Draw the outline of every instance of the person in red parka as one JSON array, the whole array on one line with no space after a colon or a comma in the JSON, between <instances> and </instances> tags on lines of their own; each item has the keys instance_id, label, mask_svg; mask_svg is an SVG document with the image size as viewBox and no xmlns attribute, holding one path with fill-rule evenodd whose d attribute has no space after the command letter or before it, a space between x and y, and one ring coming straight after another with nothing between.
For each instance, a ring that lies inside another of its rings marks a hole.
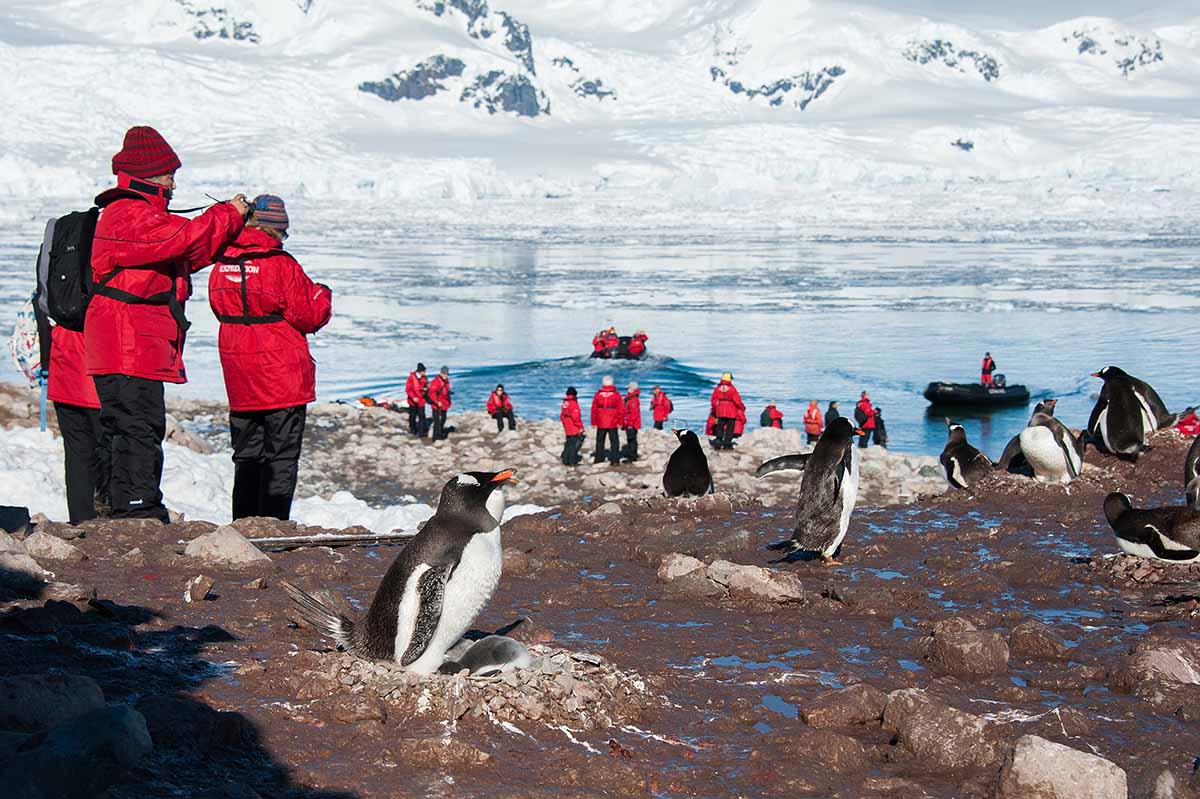
<instances>
[{"instance_id":1,"label":"person in red parka","mask_svg":"<svg viewBox=\"0 0 1200 799\"><path fill-rule=\"evenodd\" d=\"M875 412L867 392L863 391L855 408L854 414L856 422L864 434L859 440L859 448L867 448L876 426Z\"/></svg>"},{"instance_id":2,"label":"person in red parka","mask_svg":"<svg viewBox=\"0 0 1200 799\"><path fill-rule=\"evenodd\" d=\"M809 406L806 410L803 421L807 439L807 443L814 444L820 437L824 428L823 416L816 400L810 400Z\"/></svg>"},{"instance_id":3,"label":"person in red parka","mask_svg":"<svg viewBox=\"0 0 1200 799\"><path fill-rule=\"evenodd\" d=\"M990 353L985 353L981 366L981 384L985 386L991 386L993 381L993 373L996 368L995 362Z\"/></svg>"},{"instance_id":4,"label":"person in red parka","mask_svg":"<svg viewBox=\"0 0 1200 799\"><path fill-rule=\"evenodd\" d=\"M100 421L100 403L94 381L85 373L84 336L82 332L56 325L51 328L50 365L48 372L47 398L53 403L64 448L64 476L70 524L76 524L109 513L108 479L111 457L108 438L104 436Z\"/></svg>"},{"instance_id":5,"label":"person in red parka","mask_svg":"<svg viewBox=\"0 0 1200 799\"><path fill-rule=\"evenodd\" d=\"M602 385L593 398L590 417L591 424L596 430L596 447L593 457L593 463L600 463L607 458L613 466L620 462L621 452L620 448L619 429L623 424L625 407L622 396L615 386L613 376L607 375L602 380ZM606 449L606 439L609 446Z\"/></svg>"},{"instance_id":6,"label":"person in red parka","mask_svg":"<svg viewBox=\"0 0 1200 799\"><path fill-rule=\"evenodd\" d=\"M502 384L498 384L495 390L490 394L486 405L488 414L496 420L498 433L504 430L504 422L507 418L509 431L515 430L515 424L514 407Z\"/></svg>"},{"instance_id":7,"label":"person in red parka","mask_svg":"<svg viewBox=\"0 0 1200 799\"><path fill-rule=\"evenodd\" d=\"M711 413L717 420L714 429L717 449L732 449L732 439L736 436L735 429L739 413L744 418L745 407L738 391L733 385L732 373L725 372L718 385L714 390L711 397Z\"/></svg>"},{"instance_id":8,"label":"person in red parka","mask_svg":"<svg viewBox=\"0 0 1200 799\"><path fill-rule=\"evenodd\" d=\"M162 443L165 432L164 383L187 382L182 355L187 327L183 306L191 292L191 274L211 264L219 251L239 234L249 207L243 194L216 204L192 220L167 211L180 161L167 142L151 127L133 127L126 132L122 149L111 159L117 185L101 193L95 201L100 208L91 255L93 291L84 322L85 372L93 377L101 405L100 422L105 436L111 440L109 491L114 518L154 518L169 522L160 489L163 460Z\"/></svg>"},{"instance_id":9,"label":"person in red parka","mask_svg":"<svg viewBox=\"0 0 1200 799\"><path fill-rule=\"evenodd\" d=\"M446 425L446 419L448 411L452 405L450 373L447 366L442 366L438 373L430 382L428 388L428 400L432 410L433 434L433 440L443 440L447 438L449 431Z\"/></svg>"},{"instance_id":10,"label":"person in red parka","mask_svg":"<svg viewBox=\"0 0 1200 799\"><path fill-rule=\"evenodd\" d=\"M565 397L562 403L560 415L564 430L565 440L562 455L562 464L570 466L577 466L581 461L580 451L584 442L585 435L580 408L577 398L577 389L572 386L567 388Z\"/></svg>"},{"instance_id":11,"label":"person in red parka","mask_svg":"<svg viewBox=\"0 0 1200 799\"><path fill-rule=\"evenodd\" d=\"M734 421L734 425L733 438L738 438L743 435L747 421L747 417L744 409L738 411Z\"/></svg>"},{"instance_id":12,"label":"person in red parka","mask_svg":"<svg viewBox=\"0 0 1200 799\"><path fill-rule=\"evenodd\" d=\"M604 343L605 345L606 357L611 358L615 357L620 345L620 339L616 332L615 327L610 327L605 334Z\"/></svg>"},{"instance_id":13,"label":"person in red parka","mask_svg":"<svg viewBox=\"0 0 1200 799\"><path fill-rule=\"evenodd\" d=\"M628 347L628 352L631 357L637 358L642 356L646 350L646 343L648 336L644 331L638 330L631 338Z\"/></svg>"},{"instance_id":14,"label":"person in red parka","mask_svg":"<svg viewBox=\"0 0 1200 799\"><path fill-rule=\"evenodd\" d=\"M624 460L628 463L636 462L638 458L638 431L642 428L640 397L640 390L637 382L631 381L627 387L627 392L624 398L624 404L622 425L626 432L627 443L624 452Z\"/></svg>"},{"instance_id":15,"label":"person in red parka","mask_svg":"<svg viewBox=\"0 0 1200 799\"><path fill-rule=\"evenodd\" d=\"M599 331L593 338L593 349L592 358L605 358L609 357L606 342L606 331Z\"/></svg>"},{"instance_id":16,"label":"person in red parka","mask_svg":"<svg viewBox=\"0 0 1200 799\"><path fill-rule=\"evenodd\" d=\"M653 420L655 429L662 430L673 409L673 404L660 386L654 385L651 402Z\"/></svg>"},{"instance_id":17,"label":"person in red parka","mask_svg":"<svg viewBox=\"0 0 1200 799\"><path fill-rule=\"evenodd\" d=\"M331 315L332 292L327 286L311 281L295 258L281 248L290 222L283 199L272 195L260 195L252 202L252 213L239 237L219 254L209 280L209 303L220 324L219 351L230 411L229 418L235 469L232 503L232 519L260 516L288 520L295 489L308 403L315 401L315 365L306 338L327 324Z\"/></svg>"},{"instance_id":18,"label":"person in red parka","mask_svg":"<svg viewBox=\"0 0 1200 799\"><path fill-rule=\"evenodd\" d=\"M778 409L774 401L768 403L760 416L760 426L767 427L778 429L782 429L783 414Z\"/></svg>"},{"instance_id":19,"label":"person in red parka","mask_svg":"<svg viewBox=\"0 0 1200 799\"><path fill-rule=\"evenodd\" d=\"M428 434L428 424L425 413L426 397L428 382L425 365L419 362L415 370L407 377L405 390L409 417L409 433L422 438Z\"/></svg>"}]
</instances>

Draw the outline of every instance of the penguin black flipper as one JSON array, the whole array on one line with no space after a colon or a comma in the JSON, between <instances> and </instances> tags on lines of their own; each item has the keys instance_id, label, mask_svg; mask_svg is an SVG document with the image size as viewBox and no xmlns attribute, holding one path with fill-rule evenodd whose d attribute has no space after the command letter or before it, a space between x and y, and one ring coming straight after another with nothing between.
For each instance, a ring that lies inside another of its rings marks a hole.
<instances>
[{"instance_id":1,"label":"penguin black flipper","mask_svg":"<svg viewBox=\"0 0 1200 799\"><path fill-rule=\"evenodd\" d=\"M771 473L779 471L804 471L811 453L798 454L781 456L764 462L756 471L755 476L759 478Z\"/></svg>"},{"instance_id":2,"label":"penguin black flipper","mask_svg":"<svg viewBox=\"0 0 1200 799\"><path fill-rule=\"evenodd\" d=\"M1080 468L1082 464L1082 455L1078 441L1068 428L1056 419L1051 419L1044 425L1051 429L1054 434L1054 439L1061 449L1069 476L1073 479L1078 478L1080 469L1076 467L1072 454L1080 460Z\"/></svg>"},{"instance_id":3,"label":"penguin black flipper","mask_svg":"<svg viewBox=\"0 0 1200 799\"><path fill-rule=\"evenodd\" d=\"M1018 435L1011 438L997 462L995 463L994 468L999 471L1007 471L1020 465L1016 460L1019 458L1023 461L1023 455Z\"/></svg>"},{"instance_id":4,"label":"penguin black flipper","mask_svg":"<svg viewBox=\"0 0 1200 799\"><path fill-rule=\"evenodd\" d=\"M432 566L418 578L417 591L417 612L408 646L400 662L400 666L408 666L420 658L434 637L442 614L446 584L449 580L453 571L452 564L437 564Z\"/></svg>"},{"instance_id":5,"label":"penguin black flipper","mask_svg":"<svg viewBox=\"0 0 1200 799\"><path fill-rule=\"evenodd\" d=\"M1193 561L1200 557L1200 551L1189 549L1182 549L1174 547L1167 547L1165 538L1157 527L1147 524L1146 528L1152 533L1146 537L1146 542L1157 558L1166 561Z\"/></svg>"},{"instance_id":6,"label":"penguin black flipper","mask_svg":"<svg viewBox=\"0 0 1200 799\"><path fill-rule=\"evenodd\" d=\"M1109 407L1110 393L1107 383L1105 383L1093 408L1087 424L1086 431L1092 443L1100 452L1108 454L1109 452L1104 440L1104 436L1101 426L1101 416Z\"/></svg>"},{"instance_id":7,"label":"penguin black flipper","mask_svg":"<svg viewBox=\"0 0 1200 799\"><path fill-rule=\"evenodd\" d=\"M1193 442L1185 458L1185 490L1188 506L1193 512L1200 512L1200 435Z\"/></svg>"}]
</instances>

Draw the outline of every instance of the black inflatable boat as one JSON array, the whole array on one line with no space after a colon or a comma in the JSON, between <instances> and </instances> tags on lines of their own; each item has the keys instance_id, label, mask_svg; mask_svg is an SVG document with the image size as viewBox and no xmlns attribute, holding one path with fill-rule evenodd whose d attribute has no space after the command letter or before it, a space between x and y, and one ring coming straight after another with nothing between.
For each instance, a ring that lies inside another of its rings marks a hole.
<instances>
[{"instance_id":1,"label":"black inflatable boat","mask_svg":"<svg viewBox=\"0 0 1200 799\"><path fill-rule=\"evenodd\" d=\"M639 360L645 357L647 351L643 350L641 354L637 355L631 354L629 350L629 346L632 340L632 336L619 336L619 345L611 355L607 350L603 352L593 352L590 357L604 359Z\"/></svg>"},{"instance_id":2,"label":"black inflatable boat","mask_svg":"<svg viewBox=\"0 0 1200 799\"><path fill-rule=\"evenodd\" d=\"M924 397L931 403L937 405L963 405L988 406L1027 404L1030 398L1030 393L1026 387L1020 384L1008 385L1002 375L995 375L992 385L988 386L978 383L961 384L957 383L935 382L930 383L924 392Z\"/></svg>"}]
</instances>

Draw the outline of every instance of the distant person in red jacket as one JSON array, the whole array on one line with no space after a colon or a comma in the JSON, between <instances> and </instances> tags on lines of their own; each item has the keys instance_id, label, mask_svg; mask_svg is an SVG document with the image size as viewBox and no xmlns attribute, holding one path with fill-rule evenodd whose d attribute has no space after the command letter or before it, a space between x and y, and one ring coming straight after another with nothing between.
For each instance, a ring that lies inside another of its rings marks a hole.
<instances>
[{"instance_id":1,"label":"distant person in red jacket","mask_svg":"<svg viewBox=\"0 0 1200 799\"><path fill-rule=\"evenodd\" d=\"M447 366L442 366L438 373L430 382L428 388L428 400L432 410L433 440L445 440L448 436L448 430L446 424L446 419L448 411L452 405L450 373Z\"/></svg>"},{"instance_id":2,"label":"distant person in red jacket","mask_svg":"<svg viewBox=\"0 0 1200 799\"><path fill-rule=\"evenodd\" d=\"M618 465L621 456L619 430L623 423L625 408L623 397L615 386L613 377L609 375L602 378L602 385L593 398L591 409L591 424L596 430L596 447L593 457L593 463L599 463L607 458L612 465Z\"/></svg>"},{"instance_id":3,"label":"distant person in red jacket","mask_svg":"<svg viewBox=\"0 0 1200 799\"><path fill-rule=\"evenodd\" d=\"M654 427L655 429L662 430L673 409L673 404L660 386L656 385L653 388L651 404Z\"/></svg>"},{"instance_id":4,"label":"distant person in red jacket","mask_svg":"<svg viewBox=\"0 0 1200 799\"><path fill-rule=\"evenodd\" d=\"M992 385L992 375L996 368L995 362L990 355L990 353L985 353L981 367L981 385L988 386Z\"/></svg>"},{"instance_id":5,"label":"distant person in red jacket","mask_svg":"<svg viewBox=\"0 0 1200 799\"><path fill-rule=\"evenodd\" d=\"M610 327L605 334L604 344L605 344L606 357L611 358L615 357L620 345L620 339L616 332L615 327Z\"/></svg>"},{"instance_id":6,"label":"distant person in red jacket","mask_svg":"<svg viewBox=\"0 0 1200 799\"><path fill-rule=\"evenodd\" d=\"M774 402L768 402L760 417L760 426L781 429L782 425L783 413L779 411Z\"/></svg>"},{"instance_id":7,"label":"distant person in red jacket","mask_svg":"<svg viewBox=\"0 0 1200 799\"><path fill-rule=\"evenodd\" d=\"M571 385L566 391L566 395L562 403L560 415L564 430L565 440L562 455L562 464L570 466L577 466L582 460L580 452L584 442L585 430L582 420L581 411L577 398L577 389Z\"/></svg>"},{"instance_id":8,"label":"distant person in red jacket","mask_svg":"<svg viewBox=\"0 0 1200 799\"><path fill-rule=\"evenodd\" d=\"M243 194L216 204L192 220L167 212L180 159L159 133L151 127L132 127L126 132L122 148L111 160L117 186L100 193L95 202L101 209L93 242L91 263L94 288L84 322L85 372L93 377L101 407L100 424L111 445L109 490L113 517L169 520L160 489L163 462L162 443L166 428L164 384L187 382L182 356L188 323L182 310L191 290L191 274L211 264L218 252L240 234L249 207Z\"/></svg>"},{"instance_id":9,"label":"distant person in red jacket","mask_svg":"<svg viewBox=\"0 0 1200 799\"><path fill-rule=\"evenodd\" d=\"M605 358L609 357L606 347L606 331L603 330L596 333L592 340L593 350L591 357L596 358Z\"/></svg>"},{"instance_id":10,"label":"distant person in red jacket","mask_svg":"<svg viewBox=\"0 0 1200 799\"><path fill-rule=\"evenodd\" d=\"M876 425L875 412L867 392L863 391L855 408L854 415L859 428L866 434L859 439L859 447L864 449L868 447Z\"/></svg>"},{"instance_id":11,"label":"distant person in red jacket","mask_svg":"<svg viewBox=\"0 0 1200 799\"><path fill-rule=\"evenodd\" d=\"M648 336L644 331L638 330L631 338L627 349L631 357L639 357L646 352L646 343Z\"/></svg>"},{"instance_id":12,"label":"distant person in red jacket","mask_svg":"<svg viewBox=\"0 0 1200 799\"><path fill-rule=\"evenodd\" d=\"M425 411L427 400L428 379L426 375L426 366L422 363L418 362L415 370L409 374L405 385L407 407L409 416L409 430L410 434L424 438L428 432L428 423Z\"/></svg>"},{"instance_id":13,"label":"distant person in red jacket","mask_svg":"<svg viewBox=\"0 0 1200 799\"><path fill-rule=\"evenodd\" d=\"M111 457L108 439L104 436L100 422L100 403L93 379L84 372L84 334L55 324L51 329L47 397L53 404L64 448L64 473L69 522L74 525L109 513L108 479Z\"/></svg>"},{"instance_id":14,"label":"distant person in red jacket","mask_svg":"<svg viewBox=\"0 0 1200 799\"><path fill-rule=\"evenodd\" d=\"M296 485L308 403L315 401L315 365L306 339L330 320L332 293L326 285L312 282L296 259L282 249L290 221L282 198L262 194L253 201L252 212L241 235L217 257L218 265L210 272L209 303L220 324L219 351L230 410L229 418L235 473L232 502L233 519L260 516L288 520Z\"/></svg>"},{"instance_id":15,"label":"distant person in red jacket","mask_svg":"<svg viewBox=\"0 0 1200 799\"><path fill-rule=\"evenodd\" d=\"M624 398L623 423L627 440L624 452L624 460L629 463L638 461L638 431L642 428L640 398L640 390L637 382L630 382L627 387L627 392Z\"/></svg>"},{"instance_id":16,"label":"distant person in red jacket","mask_svg":"<svg viewBox=\"0 0 1200 799\"><path fill-rule=\"evenodd\" d=\"M722 376L718 385L714 390L711 397L711 411L716 420L714 431L717 449L732 449L732 441L734 437L738 414L744 415L745 407L738 391L733 385L732 373L726 372Z\"/></svg>"},{"instance_id":17,"label":"distant person in red jacket","mask_svg":"<svg viewBox=\"0 0 1200 799\"><path fill-rule=\"evenodd\" d=\"M814 444L820 437L824 428L824 424L823 417L816 400L811 400L805 412L803 421L808 444Z\"/></svg>"},{"instance_id":18,"label":"distant person in red jacket","mask_svg":"<svg viewBox=\"0 0 1200 799\"><path fill-rule=\"evenodd\" d=\"M507 421L509 430L515 430L515 424L514 407L502 384L498 384L495 389L489 396L487 403L487 413L496 420L498 433L503 431L505 419Z\"/></svg>"}]
</instances>

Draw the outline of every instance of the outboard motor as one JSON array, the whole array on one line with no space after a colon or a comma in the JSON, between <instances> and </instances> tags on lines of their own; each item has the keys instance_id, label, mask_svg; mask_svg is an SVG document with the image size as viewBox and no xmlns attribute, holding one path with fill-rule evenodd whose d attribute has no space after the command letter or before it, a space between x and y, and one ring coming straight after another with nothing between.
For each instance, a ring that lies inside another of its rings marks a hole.
<instances>
[{"instance_id":1,"label":"outboard motor","mask_svg":"<svg viewBox=\"0 0 1200 799\"><path fill-rule=\"evenodd\" d=\"M992 383L993 387L1000 388L1006 388L1006 380L1005 375L1001 374L995 374L992 379Z\"/></svg>"}]
</instances>

